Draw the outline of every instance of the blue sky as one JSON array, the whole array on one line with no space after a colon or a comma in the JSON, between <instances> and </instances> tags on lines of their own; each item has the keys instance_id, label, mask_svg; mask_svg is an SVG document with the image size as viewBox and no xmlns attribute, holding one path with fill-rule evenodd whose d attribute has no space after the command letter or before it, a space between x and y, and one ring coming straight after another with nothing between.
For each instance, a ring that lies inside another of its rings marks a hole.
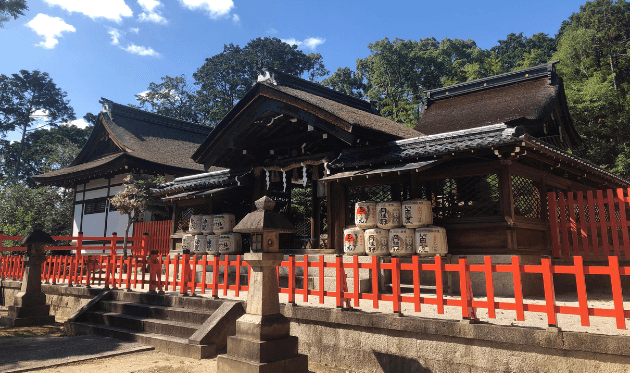
<instances>
[{"instance_id":1,"label":"blue sky","mask_svg":"<svg viewBox=\"0 0 630 373\"><path fill-rule=\"evenodd\" d=\"M179 0L28 0L29 11L24 16L6 23L0 31L0 74L13 74L22 69L47 71L57 85L66 91L79 119L87 112L97 113L100 109L99 98L104 97L123 104L135 103L134 95L146 90L150 82L160 82L160 77L184 74L193 82L192 75L203 63L205 59L221 52L224 44L234 43L243 46L250 40L258 37L271 36L295 43L306 53L317 52L322 54L325 65L331 72L346 66L354 68L356 59L368 56L367 44L384 38L419 39L427 37L473 39L481 48L488 49L512 32L522 32L527 36L540 32L555 35L562 21L578 10L585 0L431 1L309 1ZM18 139L17 134L10 134L9 139Z\"/></svg>"}]
</instances>

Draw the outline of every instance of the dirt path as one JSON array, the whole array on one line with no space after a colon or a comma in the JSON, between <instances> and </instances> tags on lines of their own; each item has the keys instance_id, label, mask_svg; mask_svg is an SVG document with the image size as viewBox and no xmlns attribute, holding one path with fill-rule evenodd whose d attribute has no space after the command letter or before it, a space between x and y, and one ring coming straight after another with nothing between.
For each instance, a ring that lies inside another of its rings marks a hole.
<instances>
[{"instance_id":1,"label":"dirt path","mask_svg":"<svg viewBox=\"0 0 630 373\"><path fill-rule=\"evenodd\" d=\"M199 360L174 356L155 351L150 351L101 359L97 359L40 370L36 372L63 373L84 373L88 372L109 373L216 373L216 359L211 359Z\"/></svg>"}]
</instances>

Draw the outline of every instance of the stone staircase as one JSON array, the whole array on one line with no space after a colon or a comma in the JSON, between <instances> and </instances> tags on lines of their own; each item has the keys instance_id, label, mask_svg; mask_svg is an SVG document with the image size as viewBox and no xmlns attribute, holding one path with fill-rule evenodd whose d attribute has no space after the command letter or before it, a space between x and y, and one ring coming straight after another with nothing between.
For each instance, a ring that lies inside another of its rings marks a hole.
<instances>
[{"instance_id":1,"label":"stone staircase","mask_svg":"<svg viewBox=\"0 0 630 373\"><path fill-rule=\"evenodd\" d=\"M153 293L128 292L117 290L108 290L102 292L74 315L65 324L66 332L71 335L92 333L132 341L155 347L156 350L169 354L200 359L213 357L220 351L226 348L228 336L235 334L235 320L244 313L243 302L238 302L199 297L162 295Z\"/></svg>"}]
</instances>

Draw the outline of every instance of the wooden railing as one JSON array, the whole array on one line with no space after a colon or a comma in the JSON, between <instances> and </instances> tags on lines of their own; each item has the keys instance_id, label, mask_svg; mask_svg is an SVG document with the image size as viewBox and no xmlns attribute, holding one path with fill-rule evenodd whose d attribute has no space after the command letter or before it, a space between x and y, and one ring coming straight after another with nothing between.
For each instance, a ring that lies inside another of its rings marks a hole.
<instances>
[{"instance_id":1,"label":"wooden railing","mask_svg":"<svg viewBox=\"0 0 630 373\"><path fill-rule=\"evenodd\" d=\"M141 238L144 233L148 233L149 238L148 247L148 251L157 250L159 255L167 255L170 250L170 238L172 226L172 220L162 221L140 222L134 223L134 237Z\"/></svg>"},{"instance_id":2,"label":"wooden railing","mask_svg":"<svg viewBox=\"0 0 630 373\"><path fill-rule=\"evenodd\" d=\"M104 250L109 251L110 256L115 256L118 250L122 250L123 246L124 237L120 237L115 234L109 237L95 237L85 236L79 234L76 236L53 236L52 238L57 241L65 241L74 242L74 245L56 246L46 246L45 250L52 251L75 251L76 257L81 257L84 250ZM143 235L140 237L129 237L127 247L130 251L132 256L147 256L150 252L148 247L149 239L149 235ZM12 241L19 241L24 236L7 236L0 230L0 254L3 252L15 252L26 251L26 247L12 246L5 245L5 242ZM105 242L106 246L92 246L93 242Z\"/></svg>"},{"instance_id":3,"label":"wooden railing","mask_svg":"<svg viewBox=\"0 0 630 373\"><path fill-rule=\"evenodd\" d=\"M517 321L524 321L528 318L539 318L541 313L546 315L547 325L557 325L557 314L578 315L582 326L590 326L591 317L613 318L618 329L626 329L626 318L630 318L630 310L624 309L621 276L630 276L630 267L620 267L618 256L608 256L608 266L585 266L581 256L573 256L573 265L554 265L550 258L541 258L541 265L522 265L518 256L513 256L510 264L493 264L490 256L485 256L483 264L470 264L463 256L456 264L447 264L437 255L432 263L421 263L417 256L412 257L411 263L402 263L398 257L392 257L390 263L384 263L376 257L365 263L360 263L356 256L349 262L344 262L341 256L334 257L334 261L325 261L323 255L312 257L305 255L300 262L292 255L280 264L288 274L288 287L279 288L279 293L287 294L288 302L315 300L322 304L330 298L337 307L358 307L361 301L368 301L367 305L377 310L384 304L391 305L394 312L401 312L403 304L412 305L415 312L421 312L424 304L436 306L438 314L444 314L446 306L460 308L462 318L476 319L476 309L486 309L489 319L495 319L497 310L514 311ZM182 294L195 293L227 296L230 290L235 296L248 291L248 282L241 283L241 269L249 274L249 265L239 256L198 256L185 254L181 258L164 256L131 257L126 260L119 256L80 257L68 256L50 256L42 266L43 280L53 284L99 285L107 288L146 289L153 291L174 291ZM610 277L612 308L589 307L585 279L586 275L604 275ZM575 275L577 306L557 305L555 297L554 274ZM544 301L524 300L521 278L523 274L541 274L543 282ZM493 278L493 273L511 273L514 293L513 301L496 301ZM0 275L4 278L20 279L22 269L21 256L0 256ZM473 299L470 273L483 273L486 293L485 299ZM460 294L445 296L443 281L450 271L459 274ZM316 289L309 289L306 279L301 287L296 287L296 271L300 267L304 272L314 274ZM372 290L368 292L361 291L359 285L359 270L371 272ZM391 293L379 292L379 280L383 270L391 273ZM436 287L431 292L423 293L420 280L424 271L436 279L428 285ZM412 276L413 293L402 293L401 278L404 271ZM326 278L335 282L329 291L325 289L324 271L332 268L335 276ZM354 280L352 286L347 285L346 276Z\"/></svg>"},{"instance_id":4,"label":"wooden railing","mask_svg":"<svg viewBox=\"0 0 630 373\"><path fill-rule=\"evenodd\" d=\"M609 256L621 257L621 252L626 260L630 259L629 217L630 209L628 194L630 190L620 189L615 190L576 192L558 193L552 192L548 193L549 217L552 239L553 257L561 257L582 256L586 259L604 259Z\"/></svg>"}]
</instances>

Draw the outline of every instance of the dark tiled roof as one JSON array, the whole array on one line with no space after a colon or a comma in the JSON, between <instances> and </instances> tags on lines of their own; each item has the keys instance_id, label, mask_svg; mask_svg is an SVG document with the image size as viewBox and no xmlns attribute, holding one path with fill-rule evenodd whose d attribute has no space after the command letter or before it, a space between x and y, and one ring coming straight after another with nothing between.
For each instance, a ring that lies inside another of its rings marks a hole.
<instances>
[{"instance_id":1,"label":"dark tiled roof","mask_svg":"<svg viewBox=\"0 0 630 373\"><path fill-rule=\"evenodd\" d=\"M522 141L513 135L516 130L503 124L497 124L489 126L434 135L417 137L410 139L400 140L377 146L370 147L366 146L360 148L344 150L338 158L329 163L328 168L335 169L363 166L373 164L383 164L389 162L400 162L417 158L449 153L457 151L483 148Z\"/></svg>"},{"instance_id":2,"label":"dark tiled roof","mask_svg":"<svg viewBox=\"0 0 630 373\"><path fill-rule=\"evenodd\" d=\"M384 133L394 135L401 138L410 138L419 136L423 134L413 129L368 111L320 96L310 92L294 88L264 83L273 88L294 97L314 105L339 118L353 126L357 126Z\"/></svg>"},{"instance_id":3,"label":"dark tiled roof","mask_svg":"<svg viewBox=\"0 0 630 373\"><path fill-rule=\"evenodd\" d=\"M553 71L553 64L547 64L532 68L481 79L435 90L427 91L427 104L420 121L416 126L416 130L425 134L435 134L490 125L497 123L507 123L517 120L521 120L520 124L532 123L539 124L545 118L550 115L558 102L561 80Z\"/></svg>"},{"instance_id":4,"label":"dark tiled roof","mask_svg":"<svg viewBox=\"0 0 630 373\"><path fill-rule=\"evenodd\" d=\"M200 125L132 108L103 99L109 110L100 114L104 120L106 127L114 139L124 147L131 156L173 167L182 168L198 171L203 171L203 166L194 162L190 157L211 131L210 127Z\"/></svg>"},{"instance_id":5,"label":"dark tiled roof","mask_svg":"<svg viewBox=\"0 0 630 373\"><path fill-rule=\"evenodd\" d=\"M74 174L80 174L88 170L108 169L117 164L124 161L125 153L117 153L115 154L108 155L93 161L73 166L69 166L61 169L52 171L44 174L34 176L33 179L38 182L45 182L46 180L55 178L61 176L70 176Z\"/></svg>"},{"instance_id":6,"label":"dark tiled roof","mask_svg":"<svg viewBox=\"0 0 630 373\"><path fill-rule=\"evenodd\" d=\"M238 184L239 180L239 177L249 172L247 171L234 171L225 169L223 170L210 172L177 178L174 181L160 185L160 186L154 190L159 194L163 195L164 194L174 193L186 190L187 191L199 189L205 189Z\"/></svg>"},{"instance_id":7,"label":"dark tiled roof","mask_svg":"<svg viewBox=\"0 0 630 373\"><path fill-rule=\"evenodd\" d=\"M369 169L383 164L410 163L414 160L427 160L430 156L439 158L444 155L467 150L486 149L499 146L513 144L542 153L557 161L567 162L591 173L613 180L620 185L630 186L630 181L618 176L587 161L541 141L528 134L522 134L521 127L511 127L504 124L497 124L482 127L396 141L373 147L366 147L344 150L339 157L328 164L327 168L339 173L346 169Z\"/></svg>"}]
</instances>

